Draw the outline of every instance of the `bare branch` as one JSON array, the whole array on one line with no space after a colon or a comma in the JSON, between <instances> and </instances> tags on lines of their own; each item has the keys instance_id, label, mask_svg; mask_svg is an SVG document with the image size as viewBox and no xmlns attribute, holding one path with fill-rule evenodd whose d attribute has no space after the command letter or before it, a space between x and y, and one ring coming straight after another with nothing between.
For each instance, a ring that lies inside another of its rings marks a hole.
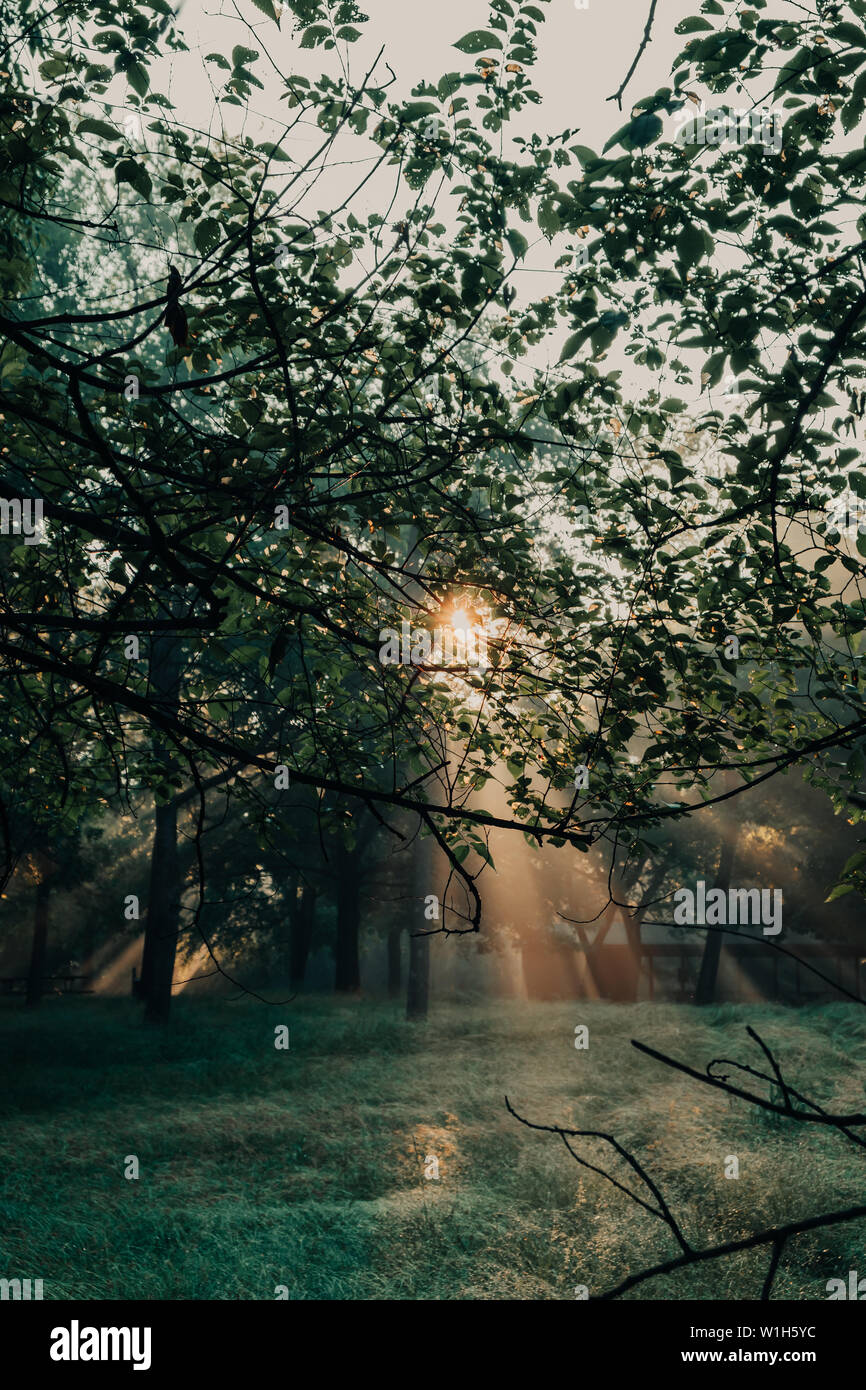
<instances>
[{"instance_id":1,"label":"bare branch","mask_svg":"<svg viewBox=\"0 0 866 1390\"><path fill-rule=\"evenodd\" d=\"M616 92L607 98L607 100L615 100L619 109L622 110L622 96L629 82L635 71L642 56L650 41L651 31L657 4L657 0L651 0L650 8L642 37L637 52L625 77Z\"/></svg>"}]
</instances>

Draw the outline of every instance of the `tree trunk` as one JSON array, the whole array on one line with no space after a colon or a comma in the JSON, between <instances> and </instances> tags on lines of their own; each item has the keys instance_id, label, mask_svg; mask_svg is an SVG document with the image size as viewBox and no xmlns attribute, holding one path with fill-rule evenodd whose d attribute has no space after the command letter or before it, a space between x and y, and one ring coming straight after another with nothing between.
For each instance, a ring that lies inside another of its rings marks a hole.
<instances>
[{"instance_id":1,"label":"tree trunk","mask_svg":"<svg viewBox=\"0 0 866 1390\"><path fill-rule=\"evenodd\" d=\"M723 932L716 930L707 930L695 997L696 1004L703 1005L712 1004L715 1000L718 973L723 942ZM730 834L726 833L722 844L716 885L727 895L730 883L737 836L737 823L724 826L723 833L730 828Z\"/></svg>"},{"instance_id":2,"label":"tree trunk","mask_svg":"<svg viewBox=\"0 0 866 1390\"><path fill-rule=\"evenodd\" d=\"M585 960L588 973L599 999L607 999L611 988L609 973L605 968L602 947L615 919L615 909L612 903L608 903L592 941L588 941L586 932L579 928L577 929L585 948Z\"/></svg>"},{"instance_id":3,"label":"tree trunk","mask_svg":"<svg viewBox=\"0 0 866 1390\"><path fill-rule=\"evenodd\" d=\"M423 1021L428 1017L430 958L429 936L410 934L410 942L407 989L407 1003L406 1018L411 1021Z\"/></svg>"},{"instance_id":4,"label":"tree trunk","mask_svg":"<svg viewBox=\"0 0 866 1390\"><path fill-rule=\"evenodd\" d=\"M388 933L387 942L387 979L388 997L392 999L399 997L401 986L401 949L402 927L395 927Z\"/></svg>"},{"instance_id":5,"label":"tree trunk","mask_svg":"<svg viewBox=\"0 0 866 1390\"><path fill-rule=\"evenodd\" d=\"M151 1022L166 1022L170 1013L173 977L179 928L180 900L177 843L178 803L173 797L168 803L156 804L149 893L139 993L145 1002L145 1018ZM156 700L169 716L176 715L179 701L181 652L179 639L168 633L154 636L151 647L150 682ZM153 751L168 773L173 765L172 755L164 743L155 737Z\"/></svg>"},{"instance_id":6,"label":"tree trunk","mask_svg":"<svg viewBox=\"0 0 866 1390\"><path fill-rule=\"evenodd\" d=\"M308 884L304 884L294 903L291 919L290 962L290 983L292 988L303 988L307 964L312 938L315 919L316 890Z\"/></svg>"},{"instance_id":7,"label":"tree trunk","mask_svg":"<svg viewBox=\"0 0 866 1390\"><path fill-rule=\"evenodd\" d=\"M425 1021L428 1014L430 965L430 935L421 934L429 931L435 924L425 920L421 906L432 891L433 866L435 862L432 838L418 841L416 864L416 907L409 933L409 952L406 1017L410 1021Z\"/></svg>"},{"instance_id":8,"label":"tree trunk","mask_svg":"<svg viewBox=\"0 0 866 1390\"><path fill-rule=\"evenodd\" d=\"M152 1022L165 1022L169 1017L179 924L179 894L177 852L177 808L170 803L156 806L149 897L142 974L142 991L146 1004L146 1018Z\"/></svg>"},{"instance_id":9,"label":"tree trunk","mask_svg":"<svg viewBox=\"0 0 866 1390\"><path fill-rule=\"evenodd\" d=\"M649 907L664 879L666 871L666 864L663 860L661 865L657 865L641 896L645 905L638 906L634 913L625 912L625 927L630 953L630 961L628 981L629 991L627 1002L637 1002L639 992L642 966L641 947L642 943L641 938L642 925ZM627 885L621 885L622 900L627 901L628 895L638 882L640 874ZM641 865L640 873L644 871L645 863Z\"/></svg>"},{"instance_id":10,"label":"tree trunk","mask_svg":"<svg viewBox=\"0 0 866 1390\"><path fill-rule=\"evenodd\" d=\"M724 933L717 930L707 930L695 997L696 1004L706 1005L715 1002L718 973ZM723 814L721 824L723 838L722 842L716 886L727 895L730 883L740 823L740 819ZM729 773L725 780L725 790L733 787L733 777Z\"/></svg>"},{"instance_id":11,"label":"tree trunk","mask_svg":"<svg viewBox=\"0 0 866 1390\"><path fill-rule=\"evenodd\" d=\"M51 881L48 873L40 874L36 889L33 937L25 1000L26 1007L31 1008L38 1007L42 998L45 969L49 915L49 902L51 891Z\"/></svg>"},{"instance_id":12,"label":"tree trunk","mask_svg":"<svg viewBox=\"0 0 866 1390\"><path fill-rule=\"evenodd\" d=\"M359 933L360 923L360 880L357 850L349 851L340 847L336 857L338 868L337 915L337 929L335 959L335 991L342 993L356 993L360 991Z\"/></svg>"}]
</instances>

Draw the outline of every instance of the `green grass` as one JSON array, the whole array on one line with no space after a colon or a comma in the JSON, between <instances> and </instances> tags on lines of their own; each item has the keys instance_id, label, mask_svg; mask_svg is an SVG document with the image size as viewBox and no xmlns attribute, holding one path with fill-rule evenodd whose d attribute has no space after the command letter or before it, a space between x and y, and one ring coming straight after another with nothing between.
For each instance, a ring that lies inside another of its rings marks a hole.
<instances>
[{"instance_id":1,"label":"green grass","mask_svg":"<svg viewBox=\"0 0 866 1390\"><path fill-rule=\"evenodd\" d=\"M527 1130L505 1112L504 1095L532 1121L603 1129L631 1148L657 1181L694 1245L735 1238L761 1226L863 1201L866 1154L821 1127L777 1123L640 1055L628 1043L633 1036L701 1068L714 1056L763 1064L744 1032L750 1022L773 1048L793 1086L842 1111L866 1108L866 1025L858 1007L839 1004L803 1010L742 1005L700 1010L669 1005L535 1004L501 1001L479 1006L435 1006L428 1025L406 1025L397 1006L304 998L285 1008L180 1000L168 1030L147 1029L127 1001L50 1001L34 1016L13 1005L0 1011L0 1277L43 1278L46 1298L273 1299L276 1285L287 1285L290 1298L571 1299L579 1283L598 1293L639 1268L677 1253L665 1228L601 1178L577 1166L557 1137ZM783 1257L774 1297L824 1300L826 1279L866 1271L865 1222L796 1238ZM705 1265L643 1286L636 1297L749 1299L758 1296L768 1255L758 1252ZM626 1167L594 1140L583 1151L633 1186ZM291 1029L290 1051L274 1050L274 1025L285 1021ZM574 1024L590 1025L590 1051L573 1049ZM440 1181L422 1177L427 1153L440 1158ZM140 1179L124 1179L124 1160L131 1153L140 1159ZM727 1154L739 1156L740 1179L723 1178Z\"/></svg>"}]
</instances>

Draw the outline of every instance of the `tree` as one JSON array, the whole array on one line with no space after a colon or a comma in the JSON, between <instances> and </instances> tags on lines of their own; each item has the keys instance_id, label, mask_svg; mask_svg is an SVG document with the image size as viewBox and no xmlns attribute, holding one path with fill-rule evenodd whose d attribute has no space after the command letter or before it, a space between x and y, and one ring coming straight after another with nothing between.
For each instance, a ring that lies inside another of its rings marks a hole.
<instances>
[{"instance_id":1,"label":"tree","mask_svg":"<svg viewBox=\"0 0 866 1390\"><path fill-rule=\"evenodd\" d=\"M436 930L424 910L427 900L433 892L434 880L433 876L434 858L431 839L421 839L416 848L414 871L414 889L409 930L409 951L407 983L406 1019L414 1022L425 1021L428 1016L430 984L430 933Z\"/></svg>"},{"instance_id":2,"label":"tree","mask_svg":"<svg viewBox=\"0 0 866 1390\"><path fill-rule=\"evenodd\" d=\"M304 985L307 962L313 935L317 894L315 887L308 883L299 885L291 917L290 953L289 970L290 982L293 988L300 988Z\"/></svg>"},{"instance_id":3,"label":"tree","mask_svg":"<svg viewBox=\"0 0 866 1390\"><path fill-rule=\"evenodd\" d=\"M563 134L509 138L512 120L540 100L531 77L543 8L494 0L488 27L457 40L462 67L398 100L383 61L354 84L339 64L316 80L273 74L289 115L259 141L187 130L149 78L151 58L179 40L164 5L113 0L93 12L74 2L36 27L8 12L10 45L28 45L42 65L11 64L0 125L0 194L6 242L0 397L7 441L2 494L9 505L43 501L47 542L10 548L3 570L0 659L11 687L53 685L62 713L55 740L101 742L119 777L153 792L164 780L151 740L169 743L178 773L194 784L232 775L237 793L263 805L281 766L296 785L388 816L419 813L469 898L464 930L478 930L487 833L500 826L554 847L643 846L643 837L719 801L707 792L718 771L734 774L733 798L793 767L807 768L841 799L857 793L866 723L856 670L864 539L834 529L822 507L862 496L854 445L863 344L862 242L846 230L863 181L862 151L833 144L861 123L864 33L824 2L784 22L726 4L682 28L688 39L671 85L640 101L600 155ZM674 132L698 85L716 99L760 85L780 57L772 101L791 102L772 137L734 146ZM469 606L490 650L484 671L420 658L383 665L381 630L447 628L456 602ZM81 295L35 277L35 238L60 227L90 254L125 241L122 263ZM304 46L335 54L355 42L364 18L350 0L298 0L289 7ZM190 666L175 710L121 654L128 636L148 647L169 632L186 645ZM261 45L209 55L223 105L244 107L260 77ZM554 295L515 298L515 276L530 248L521 226L555 244L562 282ZM146 121L150 146L138 147L108 108L106 51L129 82L128 108ZM361 153L372 162L329 212L315 206L321 170ZM166 243L181 277L192 351L169 340ZM393 223L363 211L362 188L392 170ZM322 132L313 155L294 159L288 140L300 120ZM628 397L608 355L623 348L643 377ZM555 372L528 356L567 330ZM148 246L133 249L124 229L140 213L154 229ZM486 810L486 789L507 772L507 813ZM76 160L75 201L57 169ZM590 769L588 796L573 788L575 767ZM703 391L692 409L669 386ZM737 394L716 398L727 370Z\"/></svg>"}]
</instances>

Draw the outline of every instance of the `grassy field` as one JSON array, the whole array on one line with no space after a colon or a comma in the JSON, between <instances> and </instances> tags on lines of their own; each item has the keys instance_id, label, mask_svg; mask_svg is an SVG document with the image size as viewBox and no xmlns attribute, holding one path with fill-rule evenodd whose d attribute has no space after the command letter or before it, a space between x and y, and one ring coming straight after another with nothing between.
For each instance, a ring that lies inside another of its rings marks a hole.
<instances>
[{"instance_id":1,"label":"grassy field","mask_svg":"<svg viewBox=\"0 0 866 1390\"><path fill-rule=\"evenodd\" d=\"M408 1026L396 1005L305 998L284 1009L259 1004L179 1001L169 1030L147 1030L127 1001L48 1001L38 1016L11 1006L0 1009L0 1277L43 1278L46 1298L272 1299L279 1284L295 1299L573 1299L577 1284L598 1293L640 1267L677 1253L664 1227L600 1178L575 1165L559 1138L530 1131L506 1114L504 1095L530 1120L602 1128L633 1149L655 1178L696 1246L863 1200L863 1152L819 1127L779 1123L640 1056L628 1043L633 1036L700 1067L717 1055L762 1064L744 1029L751 1022L776 1052L793 1086L841 1110L864 1108L866 1033L862 1009L840 1004L805 1010L738 1005L700 1011L679 1006L496 1003L435 1008L429 1024ZM866 1222L797 1238L786 1250L774 1297L824 1300L826 1279L866 1270ZM767 1256L759 1251L651 1282L633 1297L751 1299L759 1293ZM628 1170L594 1141L584 1152L629 1182ZM590 1050L574 1050L574 1024L590 1025ZM290 1025L290 1050L274 1049L274 1026ZM427 1154L439 1159L439 1181L423 1178ZM739 1180L723 1177L728 1154L739 1156ZM139 1180L123 1177L128 1154L140 1160Z\"/></svg>"}]
</instances>

